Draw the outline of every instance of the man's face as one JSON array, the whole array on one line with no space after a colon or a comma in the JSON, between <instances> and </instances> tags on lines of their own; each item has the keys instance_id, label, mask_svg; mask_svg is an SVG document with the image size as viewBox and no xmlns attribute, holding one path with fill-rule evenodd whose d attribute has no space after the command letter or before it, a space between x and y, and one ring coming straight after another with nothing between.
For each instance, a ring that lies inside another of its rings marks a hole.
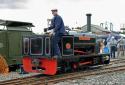
<instances>
[{"instance_id":1,"label":"man's face","mask_svg":"<svg viewBox=\"0 0 125 85\"><path fill-rule=\"evenodd\" d=\"M52 14L53 16L57 15L57 11L53 11Z\"/></svg>"}]
</instances>

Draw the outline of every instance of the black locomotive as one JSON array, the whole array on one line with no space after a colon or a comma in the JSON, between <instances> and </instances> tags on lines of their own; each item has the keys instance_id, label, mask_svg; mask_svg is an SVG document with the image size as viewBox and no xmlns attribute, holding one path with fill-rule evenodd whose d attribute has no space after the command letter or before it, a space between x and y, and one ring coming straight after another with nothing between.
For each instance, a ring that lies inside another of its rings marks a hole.
<instances>
[{"instance_id":1,"label":"black locomotive","mask_svg":"<svg viewBox=\"0 0 125 85\"><path fill-rule=\"evenodd\" d=\"M62 36L62 37L59 44L61 52L61 58L53 58L52 55L53 51L52 44L52 37L54 36L48 36L47 34L36 36L37 35L31 36L27 36L23 37L23 67L26 72L40 72L44 74L51 75L55 75L58 71L62 72L63 71L67 72L66 71L78 69L80 67L91 65L108 64L110 61L109 53L99 53L99 46L96 41L97 37L96 35L89 33L81 33L70 31L69 31L67 35Z\"/></svg>"}]
</instances>

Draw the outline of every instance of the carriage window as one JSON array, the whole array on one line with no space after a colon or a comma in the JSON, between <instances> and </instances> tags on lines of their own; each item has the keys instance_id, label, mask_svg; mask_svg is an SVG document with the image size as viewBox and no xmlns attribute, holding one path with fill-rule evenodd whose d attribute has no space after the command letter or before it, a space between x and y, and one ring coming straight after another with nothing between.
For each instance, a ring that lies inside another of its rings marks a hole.
<instances>
[{"instance_id":1,"label":"carriage window","mask_svg":"<svg viewBox=\"0 0 125 85\"><path fill-rule=\"evenodd\" d=\"M51 51L50 44L50 39L51 38L47 37L45 39L45 54L50 55L50 49Z\"/></svg>"},{"instance_id":2,"label":"carriage window","mask_svg":"<svg viewBox=\"0 0 125 85\"><path fill-rule=\"evenodd\" d=\"M43 52L43 39L41 38L31 38L30 44L31 42L30 47L31 47L30 51L31 55L42 55L43 54L42 50Z\"/></svg>"},{"instance_id":3,"label":"carriage window","mask_svg":"<svg viewBox=\"0 0 125 85\"><path fill-rule=\"evenodd\" d=\"M29 38L24 38L23 41L24 45L23 43L23 50L24 54L28 54L29 52Z\"/></svg>"}]
</instances>

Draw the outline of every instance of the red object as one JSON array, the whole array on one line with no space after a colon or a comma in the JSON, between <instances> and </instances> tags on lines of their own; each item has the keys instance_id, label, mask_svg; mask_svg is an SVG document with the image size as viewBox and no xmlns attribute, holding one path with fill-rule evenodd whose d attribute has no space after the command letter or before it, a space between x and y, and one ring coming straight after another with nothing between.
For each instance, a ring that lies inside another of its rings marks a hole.
<instances>
[{"instance_id":1,"label":"red object","mask_svg":"<svg viewBox=\"0 0 125 85\"><path fill-rule=\"evenodd\" d=\"M56 59L52 59L42 58L40 59L41 63L41 66L40 67L45 69L46 70L42 73L44 74L51 75L55 75L57 71L57 60Z\"/></svg>"},{"instance_id":2,"label":"red object","mask_svg":"<svg viewBox=\"0 0 125 85\"><path fill-rule=\"evenodd\" d=\"M76 63L73 64L73 68L76 69L81 66L92 64L92 61L85 61L83 62L84 61Z\"/></svg>"},{"instance_id":3,"label":"red object","mask_svg":"<svg viewBox=\"0 0 125 85\"><path fill-rule=\"evenodd\" d=\"M71 44L70 43L66 43L66 49L70 49L71 48Z\"/></svg>"},{"instance_id":4,"label":"red object","mask_svg":"<svg viewBox=\"0 0 125 85\"><path fill-rule=\"evenodd\" d=\"M87 52L82 51L78 50L74 50L74 52L82 54L86 54Z\"/></svg>"},{"instance_id":5,"label":"red object","mask_svg":"<svg viewBox=\"0 0 125 85\"><path fill-rule=\"evenodd\" d=\"M33 70L32 69L33 65L32 64L32 60L29 56L25 56L27 57L24 57L22 61L23 63L23 67L24 71L29 72L37 72L39 71Z\"/></svg>"},{"instance_id":6,"label":"red object","mask_svg":"<svg viewBox=\"0 0 125 85\"><path fill-rule=\"evenodd\" d=\"M91 38L86 36L79 36L79 40L91 40Z\"/></svg>"},{"instance_id":7,"label":"red object","mask_svg":"<svg viewBox=\"0 0 125 85\"><path fill-rule=\"evenodd\" d=\"M51 57L51 59L45 58L40 58L39 61L40 59L40 63L41 63L39 67L43 68L44 72L43 70L42 74L51 75L55 75L57 71L57 60L56 59L52 59ZM32 59L31 58L27 56L28 57L24 57L23 60L23 65L24 71L29 72L37 72L38 74L39 70L32 70L33 65L32 64Z\"/></svg>"},{"instance_id":8,"label":"red object","mask_svg":"<svg viewBox=\"0 0 125 85\"><path fill-rule=\"evenodd\" d=\"M73 68L76 69L78 68L78 65L77 64L73 64Z\"/></svg>"},{"instance_id":9,"label":"red object","mask_svg":"<svg viewBox=\"0 0 125 85\"><path fill-rule=\"evenodd\" d=\"M85 61L83 62L79 62L79 66L88 65L88 64L92 64L92 61Z\"/></svg>"}]
</instances>

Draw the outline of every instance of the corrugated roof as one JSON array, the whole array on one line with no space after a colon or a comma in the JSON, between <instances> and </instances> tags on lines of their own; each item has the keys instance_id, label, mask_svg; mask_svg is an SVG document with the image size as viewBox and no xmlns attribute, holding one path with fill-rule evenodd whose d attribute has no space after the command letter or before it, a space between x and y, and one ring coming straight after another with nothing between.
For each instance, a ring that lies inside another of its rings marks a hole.
<instances>
[{"instance_id":1,"label":"corrugated roof","mask_svg":"<svg viewBox=\"0 0 125 85\"><path fill-rule=\"evenodd\" d=\"M15 21L7 20L3 20L1 19L0 21L0 25L11 27L17 27L21 26L30 27L34 27L34 25L32 23L26 22Z\"/></svg>"},{"instance_id":2,"label":"corrugated roof","mask_svg":"<svg viewBox=\"0 0 125 85\"><path fill-rule=\"evenodd\" d=\"M91 30L95 28L96 29L103 32L112 32L108 30L101 27L97 25L93 25L92 23L91 28ZM82 30L87 31L87 25L84 25L82 28Z\"/></svg>"}]
</instances>

